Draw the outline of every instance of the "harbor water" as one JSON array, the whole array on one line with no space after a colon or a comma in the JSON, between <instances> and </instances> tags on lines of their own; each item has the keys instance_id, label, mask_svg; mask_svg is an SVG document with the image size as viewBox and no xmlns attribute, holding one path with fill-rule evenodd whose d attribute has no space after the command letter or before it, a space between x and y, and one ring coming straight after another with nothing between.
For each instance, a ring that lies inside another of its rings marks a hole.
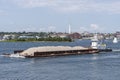
<instances>
[{"instance_id":1,"label":"harbor water","mask_svg":"<svg viewBox=\"0 0 120 80\"><path fill-rule=\"evenodd\" d=\"M112 43L112 40L105 40L105 44L106 43L108 48L112 48L113 50L113 52L105 52L98 54L89 54L79 55L65 56L53 57L35 58L15 58L5 57L1 55L4 53L13 53L14 50L24 50L31 47L46 46L78 46L78 45L87 47L90 46L90 40L77 40L74 42L0 42L0 80L120 80L120 42L119 42L115 44Z\"/></svg>"}]
</instances>

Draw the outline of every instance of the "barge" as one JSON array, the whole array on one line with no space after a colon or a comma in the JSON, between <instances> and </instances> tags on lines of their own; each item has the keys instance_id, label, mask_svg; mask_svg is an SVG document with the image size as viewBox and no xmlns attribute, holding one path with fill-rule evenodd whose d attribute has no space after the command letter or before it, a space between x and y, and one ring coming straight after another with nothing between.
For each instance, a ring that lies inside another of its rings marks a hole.
<instances>
[{"instance_id":1,"label":"barge","mask_svg":"<svg viewBox=\"0 0 120 80\"><path fill-rule=\"evenodd\" d=\"M19 53L17 53L21 56L28 57L28 58L37 57L45 57L60 56L75 55L86 54L90 54L97 53L100 51L97 49L87 48L79 46L72 47L66 46L45 46L43 47L38 47L30 48Z\"/></svg>"},{"instance_id":2,"label":"barge","mask_svg":"<svg viewBox=\"0 0 120 80\"><path fill-rule=\"evenodd\" d=\"M29 58L38 57L46 57L61 56L76 55L87 54L94 54L102 52L110 52L113 50L111 49L99 49L87 48L83 48L82 46L82 48L79 46L73 47L59 46L53 46L55 47L51 46L46 46L48 47L40 47L30 48L26 50L18 50L14 51L15 56L17 53L17 58L19 54L20 58L21 56ZM62 48L64 49L61 49Z\"/></svg>"}]
</instances>

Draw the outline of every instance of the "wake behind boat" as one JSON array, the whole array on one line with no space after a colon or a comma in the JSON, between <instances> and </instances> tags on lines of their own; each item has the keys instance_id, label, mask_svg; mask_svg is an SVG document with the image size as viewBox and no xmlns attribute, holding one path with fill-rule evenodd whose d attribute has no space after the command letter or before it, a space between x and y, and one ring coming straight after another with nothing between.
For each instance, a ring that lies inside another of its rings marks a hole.
<instances>
[{"instance_id":1,"label":"wake behind boat","mask_svg":"<svg viewBox=\"0 0 120 80\"><path fill-rule=\"evenodd\" d=\"M15 53L17 54L12 53L14 54L4 54L0 56L2 56L9 57L20 58L24 58L26 57L19 55L21 54Z\"/></svg>"},{"instance_id":2,"label":"wake behind boat","mask_svg":"<svg viewBox=\"0 0 120 80\"><path fill-rule=\"evenodd\" d=\"M16 53L18 54L10 54L9 58L10 57L14 57L19 58L24 58L26 57L19 55L21 54Z\"/></svg>"}]
</instances>

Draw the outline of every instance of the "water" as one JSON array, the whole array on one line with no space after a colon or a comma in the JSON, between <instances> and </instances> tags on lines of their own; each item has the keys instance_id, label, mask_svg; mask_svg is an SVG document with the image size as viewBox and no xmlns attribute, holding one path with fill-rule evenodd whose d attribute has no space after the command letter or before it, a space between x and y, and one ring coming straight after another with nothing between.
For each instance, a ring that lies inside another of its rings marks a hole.
<instances>
[{"instance_id":1,"label":"water","mask_svg":"<svg viewBox=\"0 0 120 80\"><path fill-rule=\"evenodd\" d=\"M0 56L0 80L119 80L120 78L120 50L120 43L116 44L113 44L112 41L106 41L107 44L109 48L112 48L118 51L108 52L110 53L93 54L89 54L73 56L67 56L55 57L37 58L11 58ZM26 49L30 47L43 46L58 46L56 45L65 46L74 46L79 45L86 46L90 45L90 41L86 40L84 41L79 41L68 43L70 42L0 42L0 54L5 53L13 53L13 50L21 50Z\"/></svg>"}]
</instances>

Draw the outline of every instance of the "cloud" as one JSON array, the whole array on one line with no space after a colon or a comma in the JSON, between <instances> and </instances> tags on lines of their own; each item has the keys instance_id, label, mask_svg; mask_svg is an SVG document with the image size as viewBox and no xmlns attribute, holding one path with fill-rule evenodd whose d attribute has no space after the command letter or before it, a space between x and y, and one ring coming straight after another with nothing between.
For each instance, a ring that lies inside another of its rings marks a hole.
<instances>
[{"instance_id":1,"label":"cloud","mask_svg":"<svg viewBox=\"0 0 120 80\"><path fill-rule=\"evenodd\" d=\"M46 28L44 27L40 27L39 30L41 32L46 32Z\"/></svg>"},{"instance_id":2,"label":"cloud","mask_svg":"<svg viewBox=\"0 0 120 80\"><path fill-rule=\"evenodd\" d=\"M52 5L51 1L47 0L12 0L13 3L18 5L19 6L23 7L24 8L29 8L42 7L52 6Z\"/></svg>"},{"instance_id":3,"label":"cloud","mask_svg":"<svg viewBox=\"0 0 120 80\"><path fill-rule=\"evenodd\" d=\"M52 32L55 31L56 27L54 26L49 26L48 28L48 32Z\"/></svg>"},{"instance_id":4,"label":"cloud","mask_svg":"<svg viewBox=\"0 0 120 80\"><path fill-rule=\"evenodd\" d=\"M94 32L103 32L107 31L106 27L102 26L100 26L97 24L90 24L89 28L88 26L89 31Z\"/></svg>"},{"instance_id":5,"label":"cloud","mask_svg":"<svg viewBox=\"0 0 120 80\"><path fill-rule=\"evenodd\" d=\"M96 30L100 27L96 24L91 24L90 27L95 30Z\"/></svg>"},{"instance_id":6,"label":"cloud","mask_svg":"<svg viewBox=\"0 0 120 80\"><path fill-rule=\"evenodd\" d=\"M80 32L82 32L87 31L89 29L86 27L81 27L79 28Z\"/></svg>"},{"instance_id":7,"label":"cloud","mask_svg":"<svg viewBox=\"0 0 120 80\"><path fill-rule=\"evenodd\" d=\"M89 26L79 27L80 32L88 31L89 32L94 32L92 33L97 32L105 32L106 28L107 27L100 26L97 24L90 24Z\"/></svg>"},{"instance_id":8,"label":"cloud","mask_svg":"<svg viewBox=\"0 0 120 80\"><path fill-rule=\"evenodd\" d=\"M87 11L91 12L89 11L94 12L99 12L114 13L118 13L116 14L120 13L120 9L119 4L120 6L120 1L118 0L103 1L101 0L102 1L98 0L12 0L13 3L21 7L26 8L33 8L40 7L44 7L48 8L53 9L60 12L89 12Z\"/></svg>"}]
</instances>

